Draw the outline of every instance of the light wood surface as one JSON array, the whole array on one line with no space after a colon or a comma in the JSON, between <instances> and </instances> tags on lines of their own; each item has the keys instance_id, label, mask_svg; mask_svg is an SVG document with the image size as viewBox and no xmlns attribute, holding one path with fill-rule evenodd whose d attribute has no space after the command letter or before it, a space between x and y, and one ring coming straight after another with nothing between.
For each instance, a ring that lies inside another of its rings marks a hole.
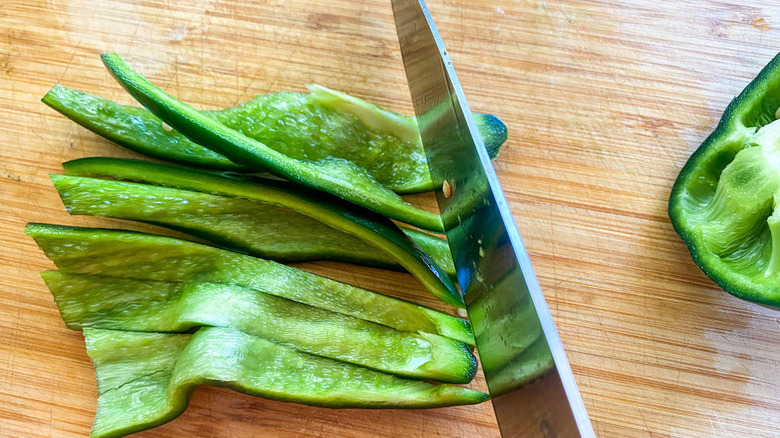
<instances>
[{"instance_id":1,"label":"light wood surface","mask_svg":"<svg viewBox=\"0 0 780 438\"><path fill-rule=\"evenodd\" d=\"M684 161L712 129L726 105L780 48L780 7L769 2L705 1L430 1L430 6L474 111L497 113L510 127L510 139L495 165L535 267L597 434L602 437L780 437L780 313L731 298L698 271L667 219L666 204L671 184ZM127 103L133 102L102 68L98 54L114 50L173 95L202 109L231 106L263 92L300 89L312 82L339 89L409 114L411 107L388 1L241 1L3 0L0 6L0 237L0 437L85 437L91 425L97 397L94 376L80 333L66 330L37 271L53 267L21 231L27 221L143 228L132 223L67 216L47 177L66 160L93 155L134 156L70 122L38 101L57 82ZM140 437L320 436L325 437L493 437L499 435L490 404L425 411L331 410L260 400L218 388L198 389L185 415ZM409 275L331 263L315 263L303 268L378 291L414 297L425 304L434 303Z\"/></svg>"}]
</instances>

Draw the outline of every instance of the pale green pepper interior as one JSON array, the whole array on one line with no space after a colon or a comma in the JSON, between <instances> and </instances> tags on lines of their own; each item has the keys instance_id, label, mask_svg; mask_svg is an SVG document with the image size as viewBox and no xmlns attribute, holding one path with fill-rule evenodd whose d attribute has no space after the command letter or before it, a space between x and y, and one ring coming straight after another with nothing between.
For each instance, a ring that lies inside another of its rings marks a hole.
<instances>
[{"instance_id":1,"label":"pale green pepper interior","mask_svg":"<svg viewBox=\"0 0 780 438\"><path fill-rule=\"evenodd\" d=\"M780 198L780 120L771 122L770 117L774 118L775 110L768 108L764 111L746 113L745 119L760 123L770 122L751 134L746 134L742 147L725 166L719 176L716 187L711 196L698 198L703 208L690 210L691 220L698 223L702 239L708 250L715 254L732 269L760 283L770 280L780 267L780 210L777 203ZM761 108L760 103L755 106Z\"/></svg>"}]
</instances>

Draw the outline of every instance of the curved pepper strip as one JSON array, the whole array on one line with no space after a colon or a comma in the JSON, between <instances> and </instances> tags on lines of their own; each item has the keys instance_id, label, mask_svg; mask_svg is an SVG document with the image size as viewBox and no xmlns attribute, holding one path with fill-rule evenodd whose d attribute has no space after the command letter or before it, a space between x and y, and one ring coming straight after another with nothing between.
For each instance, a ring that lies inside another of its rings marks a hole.
<instances>
[{"instance_id":1,"label":"curved pepper strip","mask_svg":"<svg viewBox=\"0 0 780 438\"><path fill-rule=\"evenodd\" d=\"M93 438L118 437L152 428L173 420L184 411L195 388L206 385L227 387L246 394L273 400L301 403L316 406L348 408L428 408L479 403L488 399L488 394L448 384L436 385L424 382L409 380L341 362L312 355L231 329L206 327L199 330L194 335L143 333L84 328L87 351L94 364L98 385L98 406L91 434Z\"/></svg>"},{"instance_id":2,"label":"curved pepper strip","mask_svg":"<svg viewBox=\"0 0 780 438\"><path fill-rule=\"evenodd\" d=\"M365 170L381 184L398 193L413 193L434 190L415 119L385 110L364 100L312 84L309 93L278 92L259 96L236 107L202 113L239 132L291 158L304 161L315 161L330 157L348 160ZM43 102L80 125L126 148L157 159L216 170L251 171L219 154L190 140L178 132L166 126L145 108L121 105L103 98L57 85L42 98ZM493 114L475 114L475 119L490 155L494 158L507 137L506 125Z\"/></svg>"},{"instance_id":3,"label":"curved pepper strip","mask_svg":"<svg viewBox=\"0 0 780 438\"><path fill-rule=\"evenodd\" d=\"M449 245L448 241L440 237L423 232L419 230L401 226L401 230L431 258L453 281L457 281L456 274L456 270Z\"/></svg>"},{"instance_id":4,"label":"curved pepper strip","mask_svg":"<svg viewBox=\"0 0 780 438\"><path fill-rule=\"evenodd\" d=\"M412 379L431 380L452 383L469 383L478 369L476 359L467 344L448 338L423 332L417 333L404 332L367 321L316 308L254 290L231 285L208 283L178 283L120 278L94 275L64 274L57 271L48 271L41 274L54 297L63 319L70 329L81 329L87 327L131 331L156 332L186 332L199 326L213 326L234 328L248 334L291 346L301 351Z\"/></svg>"},{"instance_id":5,"label":"curved pepper strip","mask_svg":"<svg viewBox=\"0 0 780 438\"><path fill-rule=\"evenodd\" d=\"M269 181L262 184L228 178L206 172L140 161L103 158L89 158L63 163L66 174L150 183L154 186L80 178L52 176L53 181L69 212L76 214L89 214L147 221L183 231L227 247L259 256L287 261L303 252L298 260L306 260L305 248L317 245L320 254L326 251L340 253L343 259L360 262L361 246L371 253L383 252L419 279L433 295L448 304L463 307L462 297L447 273L405 235L388 219L332 197L328 198ZM275 219L273 211L261 212L264 204L274 204L283 215ZM307 220L304 228L297 229L290 219ZM193 193L188 190L230 197L224 198ZM341 231L340 236L333 236L328 229ZM188 191L174 190L155 186L174 187ZM239 202L230 198L244 199L252 202ZM288 218L290 209L297 218ZM326 247L320 244L324 239L328 242ZM296 244L294 235L302 240ZM238 224L230 228L231 221Z\"/></svg>"},{"instance_id":6,"label":"curved pepper strip","mask_svg":"<svg viewBox=\"0 0 780 438\"><path fill-rule=\"evenodd\" d=\"M692 258L705 274L733 296L771 306L780 307L780 216L778 209L780 195L780 122L774 121L780 114L780 55L777 55L727 107L717 127L689 159L679 173L671 192L668 209L673 226L688 247Z\"/></svg>"},{"instance_id":7,"label":"curved pepper strip","mask_svg":"<svg viewBox=\"0 0 780 438\"><path fill-rule=\"evenodd\" d=\"M313 189L327 192L396 220L432 231L444 231L440 215L416 208L404 202L400 196L380 184L364 170L347 160L330 157L313 162L295 160L264 145L177 100L152 84L145 78L131 69L127 63L115 54L102 55L103 61L114 77L131 95L154 114L193 141L219 153L231 160L258 171L265 171Z\"/></svg>"},{"instance_id":8,"label":"curved pepper strip","mask_svg":"<svg viewBox=\"0 0 780 438\"><path fill-rule=\"evenodd\" d=\"M322 260L333 260L394 270L408 270L430 288L442 290L448 294L458 294L453 284L440 280L445 274L451 281L454 277L454 265L448 244L444 239L409 228L397 230L392 222L387 221L397 239L386 239L383 235L378 245L350 234L351 228L363 226L345 216L339 225L348 226L344 231L297 211L294 204L286 205L287 197L277 199L281 204L138 183L65 175L52 174L50 177L67 211L74 215L92 215L140 221L165 227L191 235L219 246L284 263L291 263ZM404 259L383 249L384 245L400 246ZM405 242L404 233L421 249L423 254L410 242ZM395 244L398 239L403 245Z\"/></svg>"},{"instance_id":9,"label":"curved pepper strip","mask_svg":"<svg viewBox=\"0 0 780 438\"><path fill-rule=\"evenodd\" d=\"M246 255L174 238L122 230L85 228L31 223L25 227L25 233L34 239L47 256L65 273L102 275L143 280L153 280L173 282L197 282L230 284L256 290L312 306L373 322L407 332L425 332L444 336L474 345L473 333L467 321L413 303L372 292L302 271L292 267Z\"/></svg>"}]
</instances>

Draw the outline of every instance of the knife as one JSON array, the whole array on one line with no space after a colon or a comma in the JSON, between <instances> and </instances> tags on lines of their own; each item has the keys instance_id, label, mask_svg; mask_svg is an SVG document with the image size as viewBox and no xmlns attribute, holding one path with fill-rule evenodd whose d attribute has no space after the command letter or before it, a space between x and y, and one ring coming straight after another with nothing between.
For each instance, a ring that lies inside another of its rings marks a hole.
<instances>
[{"instance_id":1,"label":"knife","mask_svg":"<svg viewBox=\"0 0 780 438\"><path fill-rule=\"evenodd\" d=\"M444 45L423 0L391 0L405 69L431 176L437 187L436 196L457 270L458 281L475 334L477 348L502 437L591 437L595 436L551 316L494 170Z\"/></svg>"}]
</instances>

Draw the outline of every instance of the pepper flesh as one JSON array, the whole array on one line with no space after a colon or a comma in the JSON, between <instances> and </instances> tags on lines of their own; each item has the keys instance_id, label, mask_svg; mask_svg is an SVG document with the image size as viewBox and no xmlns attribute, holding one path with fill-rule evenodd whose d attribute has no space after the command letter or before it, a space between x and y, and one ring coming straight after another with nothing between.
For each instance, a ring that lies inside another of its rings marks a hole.
<instances>
[{"instance_id":1,"label":"pepper flesh","mask_svg":"<svg viewBox=\"0 0 780 438\"><path fill-rule=\"evenodd\" d=\"M412 193L434 190L415 119L385 110L366 101L313 84L309 93L281 92L258 96L246 103L232 108L202 113L237 131L291 158L304 161L315 161L327 158L340 158L350 161L366 171L381 184L398 193ZM44 96L43 102L82 126L122 146L153 158L217 170L252 171L191 140L178 132L167 127L150 112L142 108L120 105L109 100L57 85ZM491 157L495 157L507 137L506 125L493 114L475 114L475 119Z\"/></svg>"},{"instance_id":2,"label":"pepper flesh","mask_svg":"<svg viewBox=\"0 0 780 438\"><path fill-rule=\"evenodd\" d=\"M196 243L173 238L122 230L96 229L29 223L24 232L34 239L47 256L65 273L101 275L134 279L179 282L185 281L230 284L256 290L313 306L409 332L425 332L444 336L474 345L473 333L467 321L412 303L372 292L325 278L274 262Z\"/></svg>"},{"instance_id":3,"label":"pepper flesh","mask_svg":"<svg viewBox=\"0 0 780 438\"><path fill-rule=\"evenodd\" d=\"M462 307L462 297L447 273L423 251L418 248L390 220L335 198L328 200L324 196L268 181L260 184L182 168L138 161L103 158L87 158L66 163L62 166L69 175L98 177L141 182L220 195L216 196L135 184L57 176L51 176L68 210L75 214L92 214L148 221L182 230L227 247L261 256L288 261L294 256L301 260L318 255L332 255L350 261L360 261L361 250L368 246L367 254L385 253L415 276L434 295L446 303ZM285 222L281 219L295 219L298 223ZM329 229L342 231L335 236ZM438 258L444 260L446 255L438 254ZM426 238L416 233L419 240Z\"/></svg>"},{"instance_id":4,"label":"pepper flesh","mask_svg":"<svg viewBox=\"0 0 780 438\"><path fill-rule=\"evenodd\" d=\"M133 97L158 117L195 142L224 155L230 160L259 171L265 171L307 187L327 192L396 220L432 231L444 231L441 217L437 214L421 210L406 203L395 193L380 184L364 170L348 160L330 157L313 162L295 160L264 145L178 101L152 84L145 78L131 69L129 65L116 54L102 55L103 61L114 77Z\"/></svg>"},{"instance_id":5,"label":"pepper flesh","mask_svg":"<svg viewBox=\"0 0 780 438\"><path fill-rule=\"evenodd\" d=\"M447 274L450 279L455 279L452 281L457 281L456 274L456 270L449 245L448 241L440 237L426 233L416 229L405 227L401 227L402 231L419 246L425 254L429 255L432 260Z\"/></svg>"},{"instance_id":6,"label":"pepper flesh","mask_svg":"<svg viewBox=\"0 0 780 438\"><path fill-rule=\"evenodd\" d=\"M57 271L48 271L41 274L54 297L63 319L70 329L81 329L87 327L131 331L158 332L185 332L200 326L228 327L309 353L413 379L422 379L453 383L469 383L476 372L476 359L466 344L439 335L404 332L367 321L320 309L254 290L226 284L184 282L180 283L131 279L92 275L64 274Z\"/></svg>"},{"instance_id":7,"label":"pepper flesh","mask_svg":"<svg viewBox=\"0 0 780 438\"><path fill-rule=\"evenodd\" d=\"M669 200L669 215L676 230L688 247L695 263L722 288L735 296L769 306L780 307L780 228L778 224L778 201L780 194L780 122L773 121L780 104L780 56L778 54L728 106L715 130L689 159L676 180Z\"/></svg>"},{"instance_id":8,"label":"pepper flesh","mask_svg":"<svg viewBox=\"0 0 780 438\"><path fill-rule=\"evenodd\" d=\"M428 408L479 403L487 399L488 394L448 384L437 385L405 379L345 363L312 355L228 328L205 327L192 334L167 334L118 331L86 328L84 334L88 353L94 364L98 385L98 407L90 436L94 438L118 437L148 429L171 421L184 411L195 388L204 385L223 386L246 394L268 399L301 403L315 406L359 408Z\"/></svg>"}]
</instances>

